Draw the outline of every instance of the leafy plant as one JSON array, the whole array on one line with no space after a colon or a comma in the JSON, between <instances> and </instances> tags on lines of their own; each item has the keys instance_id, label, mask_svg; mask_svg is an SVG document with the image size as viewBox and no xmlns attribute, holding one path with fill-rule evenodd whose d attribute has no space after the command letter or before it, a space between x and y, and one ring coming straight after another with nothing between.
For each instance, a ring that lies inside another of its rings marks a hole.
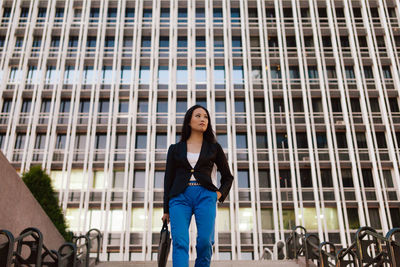
<instances>
[{"instance_id":1,"label":"leafy plant","mask_svg":"<svg viewBox=\"0 0 400 267\"><path fill-rule=\"evenodd\" d=\"M65 218L58 204L58 201L55 195L55 192L52 186L50 176L39 166L32 166L29 171L23 174L22 178L24 182L30 190L33 195L38 202L49 217L60 233L68 243L72 241L73 233L67 230L68 226L67 226Z\"/></svg>"}]
</instances>

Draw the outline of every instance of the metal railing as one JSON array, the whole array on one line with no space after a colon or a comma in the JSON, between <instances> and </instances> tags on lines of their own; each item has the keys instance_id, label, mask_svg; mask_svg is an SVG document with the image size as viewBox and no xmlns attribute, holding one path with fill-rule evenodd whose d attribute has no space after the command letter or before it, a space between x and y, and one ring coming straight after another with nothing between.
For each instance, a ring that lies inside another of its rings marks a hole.
<instances>
[{"instance_id":1,"label":"metal railing","mask_svg":"<svg viewBox=\"0 0 400 267\"><path fill-rule=\"evenodd\" d=\"M391 230L384 236L380 235L377 231L370 227L365 226L359 228L356 234L355 241L347 248L342 248L337 253L335 245L331 242L320 242L318 235L314 234L309 234L305 228L301 226L295 226L285 243L286 247L286 258L291 259L297 259L301 256L304 256L307 267L311 262L315 263L319 266L326 267L334 266L341 267L353 266L357 267L378 266L383 266L400 267L400 228L395 228Z\"/></svg>"},{"instance_id":2,"label":"metal railing","mask_svg":"<svg viewBox=\"0 0 400 267\"><path fill-rule=\"evenodd\" d=\"M96 250L97 254L95 260L95 264L99 263L100 247L102 236L99 230L95 229L89 230L86 235L76 238L75 243L66 242L57 250L48 249L43 243L43 234L36 228L27 228L22 231L18 237L14 237L12 233L6 230L0 230L0 267L23 266L35 266L39 267L44 266L55 266L59 267L66 266L70 267L89 266L89 258L93 241L96 240ZM81 243L77 241L84 236L85 242ZM83 246L87 249L82 249Z\"/></svg>"}]
</instances>

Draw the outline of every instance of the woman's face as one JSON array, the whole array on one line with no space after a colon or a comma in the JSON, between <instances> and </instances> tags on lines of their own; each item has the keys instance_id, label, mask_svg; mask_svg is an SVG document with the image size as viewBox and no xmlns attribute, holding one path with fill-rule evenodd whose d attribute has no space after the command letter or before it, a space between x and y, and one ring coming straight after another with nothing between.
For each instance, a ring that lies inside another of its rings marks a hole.
<instances>
[{"instance_id":1,"label":"woman's face","mask_svg":"<svg viewBox=\"0 0 400 267\"><path fill-rule=\"evenodd\" d=\"M192 130L192 131L205 132L208 126L208 117L206 111L202 108L197 108L193 111L191 120L189 124Z\"/></svg>"}]
</instances>

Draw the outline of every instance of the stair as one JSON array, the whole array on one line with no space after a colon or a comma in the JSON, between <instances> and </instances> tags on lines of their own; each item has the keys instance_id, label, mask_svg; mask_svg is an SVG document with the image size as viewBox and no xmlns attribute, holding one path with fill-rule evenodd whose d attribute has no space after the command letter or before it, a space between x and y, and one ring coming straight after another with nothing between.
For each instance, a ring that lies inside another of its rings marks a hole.
<instances>
[{"instance_id":1,"label":"stair","mask_svg":"<svg viewBox=\"0 0 400 267\"><path fill-rule=\"evenodd\" d=\"M249 261L241 261L237 260L235 261L212 261L211 267L244 267L242 266L249 267L272 267L277 266L294 267L305 266L305 262L300 260L297 262L294 260L283 260L275 261L271 260ZM136 261L134 262L103 262L97 265L97 267L158 267L157 262L150 262ZM172 267L172 261L168 261L167 267ZM194 261L191 261L189 265L190 267L194 267Z\"/></svg>"}]
</instances>

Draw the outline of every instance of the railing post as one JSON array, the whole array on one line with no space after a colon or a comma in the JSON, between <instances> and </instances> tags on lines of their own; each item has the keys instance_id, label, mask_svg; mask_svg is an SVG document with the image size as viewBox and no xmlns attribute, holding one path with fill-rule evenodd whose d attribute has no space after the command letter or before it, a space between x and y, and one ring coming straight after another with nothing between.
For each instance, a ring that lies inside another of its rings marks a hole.
<instances>
[{"instance_id":1,"label":"railing post","mask_svg":"<svg viewBox=\"0 0 400 267\"><path fill-rule=\"evenodd\" d=\"M101 244L102 235L100 231L97 229L91 229L87 232L86 236L87 235L90 241L90 236L92 232L96 232L97 233L96 237L97 243L96 260L96 264L99 263L100 252Z\"/></svg>"},{"instance_id":2,"label":"railing post","mask_svg":"<svg viewBox=\"0 0 400 267\"><path fill-rule=\"evenodd\" d=\"M11 267L12 258L13 254L14 242L14 237L11 232L10 232L6 230L0 230L0 236L4 236L7 238L7 242L3 244L0 245L0 267Z\"/></svg>"},{"instance_id":3,"label":"railing post","mask_svg":"<svg viewBox=\"0 0 400 267\"><path fill-rule=\"evenodd\" d=\"M15 256L15 266L20 266L21 262L23 264L37 264L34 266L41 266L41 253L43 245L43 236L40 231L36 228L27 228L21 232L19 237L15 238L18 240L17 243L17 250ZM21 256L22 249L23 245L26 245L30 247L31 251L30 250L31 253L27 259L23 259ZM35 241L24 241L24 238L28 236L32 236L34 240ZM29 234L27 233L32 232Z\"/></svg>"},{"instance_id":4,"label":"railing post","mask_svg":"<svg viewBox=\"0 0 400 267\"><path fill-rule=\"evenodd\" d=\"M400 228L392 228L386 235L387 243L386 245L387 247L390 260L393 267L400 267L400 243L398 238L397 241L395 239L396 234L399 239L400 238Z\"/></svg>"}]
</instances>

